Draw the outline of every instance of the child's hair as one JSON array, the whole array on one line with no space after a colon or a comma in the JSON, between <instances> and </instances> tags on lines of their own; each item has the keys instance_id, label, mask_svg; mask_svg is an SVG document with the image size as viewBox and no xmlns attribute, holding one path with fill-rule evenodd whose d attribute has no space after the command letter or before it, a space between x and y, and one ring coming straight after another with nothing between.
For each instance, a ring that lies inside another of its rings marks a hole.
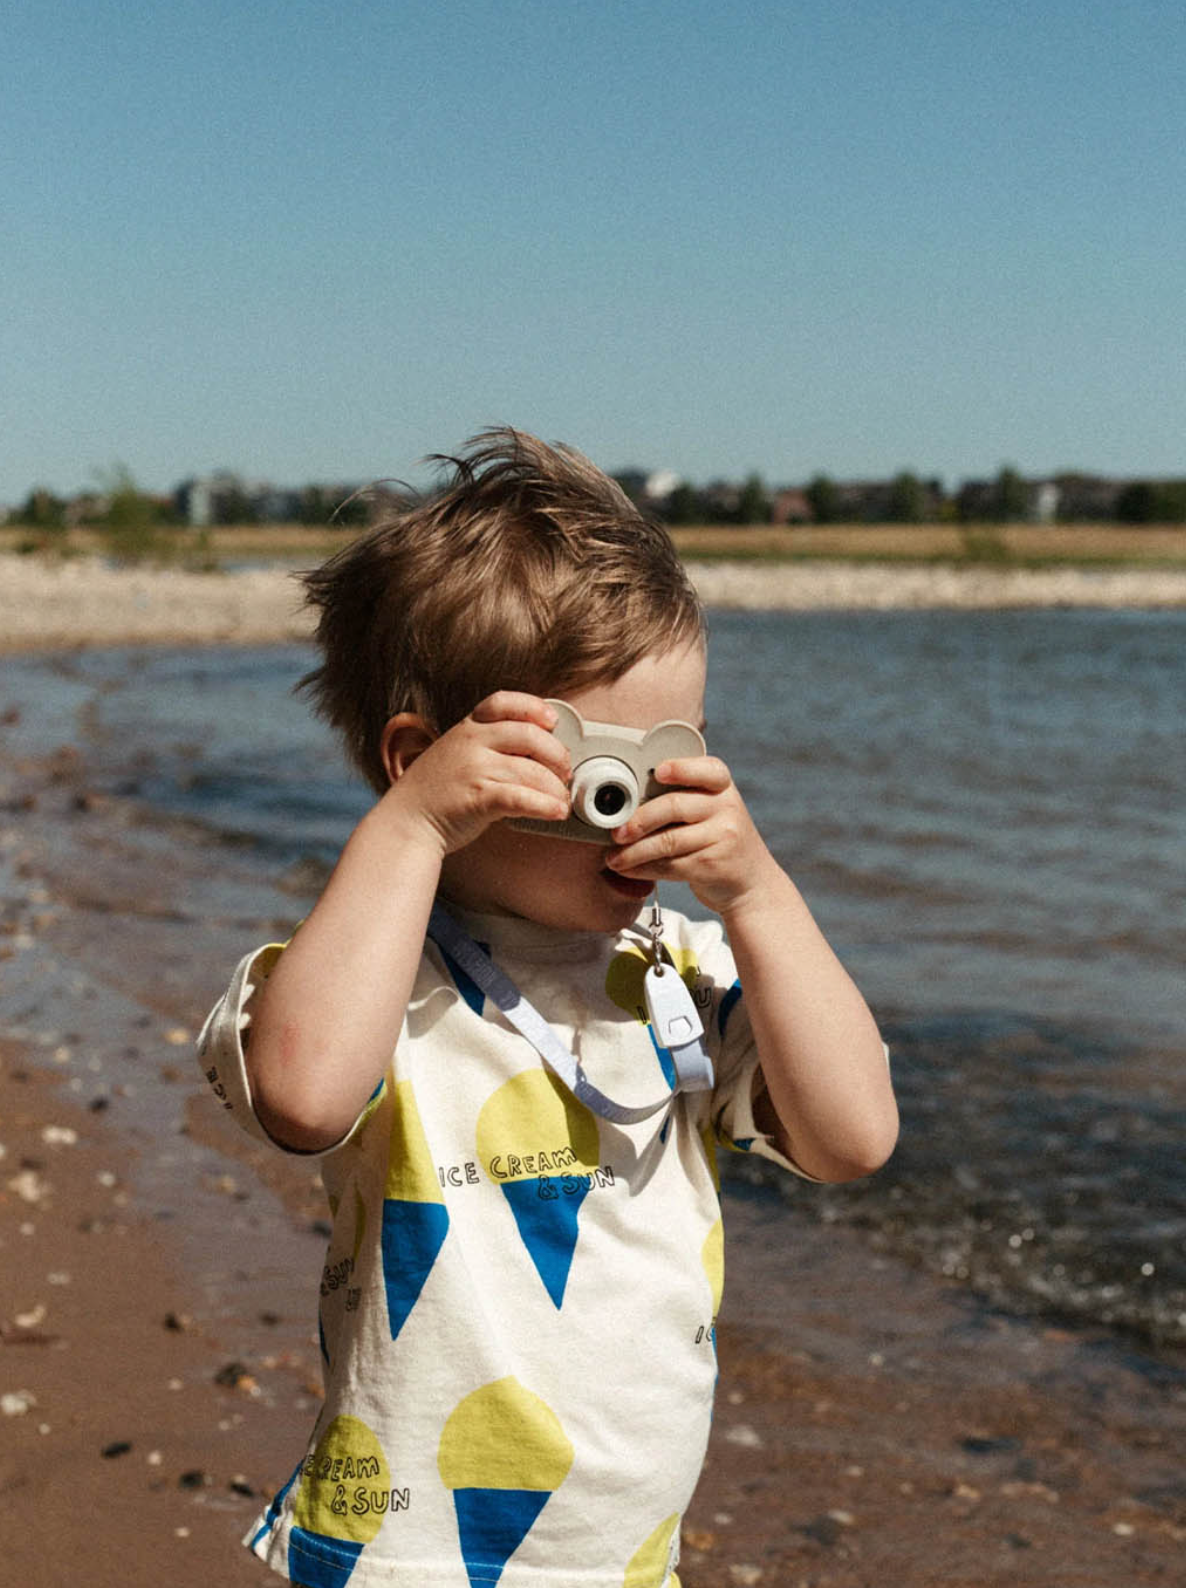
<instances>
[{"instance_id":1,"label":"child's hair","mask_svg":"<svg viewBox=\"0 0 1186 1588\"><path fill-rule=\"evenodd\" d=\"M497 427L472 438L463 456L430 458L453 473L433 495L403 503L304 579L307 603L319 611L316 635L324 660L305 680L318 710L341 732L352 759L377 792L388 787L380 749L383 726L398 711L416 712L434 732L443 733L497 688L553 695L618 678L645 655L704 638L703 609L665 529L641 513L619 486L578 452L512 429Z\"/></svg>"}]
</instances>

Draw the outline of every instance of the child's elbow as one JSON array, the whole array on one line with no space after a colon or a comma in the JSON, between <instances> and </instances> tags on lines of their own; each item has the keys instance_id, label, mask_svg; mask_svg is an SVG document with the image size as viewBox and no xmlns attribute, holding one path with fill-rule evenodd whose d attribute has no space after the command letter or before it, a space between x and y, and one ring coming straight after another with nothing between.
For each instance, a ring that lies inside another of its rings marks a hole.
<instances>
[{"instance_id":1,"label":"child's elbow","mask_svg":"<svg viewBox=\"0 0 1186 1588\"><path fill-rule=\"evenodd\" d=\"M348 1132L353 1119L344 1116L340 1099L328 1093L314 1075L302 1086L289 1077L282 1086L273 1084L266 1070L258 1068L253 1072L249 1063L252 1105L257 1118L270 1138L285 1150L300 1153L320 1152L337 1144Z\"/></svg>"},{"instance_id":2,"label":"child's elbow","mask_svg":"<svg viewBox=\"0 0 1186 1588\"><path fill-rule=\"evenodd\" d=\"M863 1128L850 1130L842 1144L819 1154L815 1162L801 1164L813 1177L825 1183L838 1184L859 1180L875 1173L885 1165L893 1154L898 1138L898 1120L896 1109L891 1116L867 1122Z\"/></svg>"}]
</instances>

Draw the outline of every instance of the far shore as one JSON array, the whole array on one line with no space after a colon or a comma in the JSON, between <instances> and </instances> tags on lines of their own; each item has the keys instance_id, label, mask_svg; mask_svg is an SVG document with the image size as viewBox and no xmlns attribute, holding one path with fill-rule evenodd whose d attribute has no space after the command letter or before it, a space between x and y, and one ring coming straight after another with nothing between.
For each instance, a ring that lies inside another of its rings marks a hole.
<instances>
[{"instance_id":1,"label":"far shore","mask_svg":"<svg viewBox=\"0 0 1186 1588\"><path fill-rule=\"evenodd\" d=\"M312 628L291 569L276 565L226 572L200 572L144 564L118 568L92 556L56 560L0 553L0 652L127 644L265 644L307 640ZM1165 609L1186 607L1186 567L1024 567L965 564L813 560L791 562L725 559L687 562L689 570L708 607L783 611L1088 607Z\"/></svg>"}]
</instances>

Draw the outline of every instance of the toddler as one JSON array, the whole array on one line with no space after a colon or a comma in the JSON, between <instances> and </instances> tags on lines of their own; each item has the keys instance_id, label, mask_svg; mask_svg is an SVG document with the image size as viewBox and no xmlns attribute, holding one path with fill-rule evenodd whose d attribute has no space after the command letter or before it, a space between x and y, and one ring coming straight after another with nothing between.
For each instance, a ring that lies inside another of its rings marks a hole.
<instances>
[{"instance_id":1,"label":"toddler","mask_svg":"<svg viewBox=\"0 0 1186 1588\"><path fill-rule=\"evenodd\" d=\"M724 1254L715 1147L760 1154L812 1180L841 1181L871 1172L891 1153L898 1122L883 1048L867 1007L757 831L724 763L702 751L706 651L702 610L667 535L581 454L508 429L478 436L434 495L399 508L305 579L322 659L305 683L377 794L293 940L249 953L201 1033L201 1062L214 1091L245 1127L290 1152L318 1156L334 1217L319 1300L325 1400L304 1455L246 1542L294 1584L428 1588L676 1588L680 1520L700 1474L710 1423ZM556 733L562 719L584 725L590 752L637 744L672 721L635 801L617 786L574 812L573 773L586 747ZM696 922L646 906L657 879L683 880L716 919Z\"/></svg>"}]
</instances>

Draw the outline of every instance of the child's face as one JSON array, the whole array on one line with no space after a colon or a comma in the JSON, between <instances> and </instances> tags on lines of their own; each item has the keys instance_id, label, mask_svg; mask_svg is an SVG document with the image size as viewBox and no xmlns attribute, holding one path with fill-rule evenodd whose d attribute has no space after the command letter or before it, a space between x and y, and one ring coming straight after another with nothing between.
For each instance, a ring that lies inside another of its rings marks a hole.
<instances>
[{"instance_id":1,"label":"child's face","mask_svg":"<svg viewBox=\"0 0 1186 1588\"><path fill-rule=\"evenodd\" d=\"M604 866L604 846L519 831L500 821L487 829L477 840L447 858L442 871L442 892L460 906L481 913L514 915L559 928L614 932L632 923L652 886L615 875ZM648 654L617 680L567 693L561 697L589 720L646 730L667 719L677 719L703 726L706 665L703 647L696 641L668 652Z\"/></svg>"}]
</instances>

